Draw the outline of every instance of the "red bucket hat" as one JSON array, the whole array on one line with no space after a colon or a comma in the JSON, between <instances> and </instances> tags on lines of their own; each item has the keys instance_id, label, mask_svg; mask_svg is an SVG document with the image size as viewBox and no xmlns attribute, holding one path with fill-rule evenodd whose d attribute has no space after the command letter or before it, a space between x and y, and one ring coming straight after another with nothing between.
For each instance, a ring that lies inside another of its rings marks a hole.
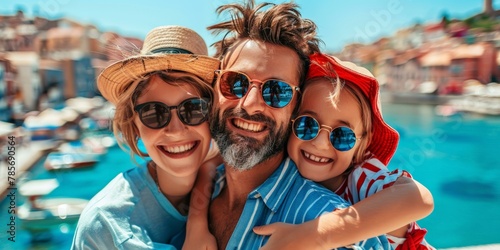
<instances>
[{"instance_id":1,"label":"red bucket hat","mask_svg":"<svg viewBox=\"0 0 500 250\"><path fill-rule=\"evenodd\" d=\"M306 80L318 77L328 77L337 78L337 76L341 79L346 80L356 85L362 91L369 101L373 112L372 119L373 128L372 129L372 139L366 150L370 152L383 163L387 165L394 154L396 150L399 139L399 135L397 131L384 122L382 115L379 97L379 84L373 75L367 69L355 65L354 63L342 61L335 57L319 53L315 53L309 57L311 62Z\"/></svg>"}]
</instances>

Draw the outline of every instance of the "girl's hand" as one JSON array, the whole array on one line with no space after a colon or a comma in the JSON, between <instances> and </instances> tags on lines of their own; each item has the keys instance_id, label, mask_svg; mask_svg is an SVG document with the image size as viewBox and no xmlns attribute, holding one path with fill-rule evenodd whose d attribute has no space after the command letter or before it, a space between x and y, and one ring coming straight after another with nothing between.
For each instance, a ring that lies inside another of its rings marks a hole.
<instances>
[{"instance_id":1,"label":"girl's hand","mask_svg":"<svg viewBox=\"0 0 500 250\"><path fill-rule=\"evenodd\" d=\"M287 249L316 249L320 250L329 249L324 244L323 240L319 236L316 224L314 220L306 223L296 225L283 223L275 223L268 225L259 226L253 228L254 233L261 235L271 235L265 246L260 249L262 250Z\"/></svg>"}]
</instances>

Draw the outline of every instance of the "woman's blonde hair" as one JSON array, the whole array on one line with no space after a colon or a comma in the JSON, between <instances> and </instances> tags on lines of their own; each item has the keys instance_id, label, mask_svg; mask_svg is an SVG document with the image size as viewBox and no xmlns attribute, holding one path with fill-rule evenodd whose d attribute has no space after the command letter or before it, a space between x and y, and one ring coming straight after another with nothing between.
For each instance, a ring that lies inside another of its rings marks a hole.
<instances>
[{"instance_id":1,"label":"woman's blonde hair","mask_svg":"<svg viewBox=\"0 0 500 250\"><path fill-rule=\"evenodd\" d=\"M166 84L170 84L176 86L182 86L186 84L194 86L201 98L202 97L213 99L213 89L210 83L204 82L199 78L189 73L177 71L155 71L144 76L140 79L133 82L131 84L120 96L116 108L115 115L113 119L113 131L120 147L126 151L129 151L132 159L135 159L133 155L137 155L141 157L148 157L147 153L141 151L138 147L139 131L134 122L134 118L136 114L134 109L137 100L150 83L151 78L157 76Z\"/></svg>"}]
</instances>

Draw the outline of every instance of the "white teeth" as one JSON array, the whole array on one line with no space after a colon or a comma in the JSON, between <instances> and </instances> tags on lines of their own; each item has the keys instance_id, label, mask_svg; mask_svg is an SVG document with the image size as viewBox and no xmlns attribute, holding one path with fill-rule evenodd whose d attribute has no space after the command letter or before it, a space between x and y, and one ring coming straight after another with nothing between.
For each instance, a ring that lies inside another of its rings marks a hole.
<instances>
[{"instance_id":1,"label":"white teeth","mask_svg":"<svg viewBox=\"0 0 500 250\"><path fill-rule=\"evenodd\" d=\"M196 143L192 142L191 143L179 146L176 146L164 147L164 150L170 153L182 153L190 150L196 145L194 144Z\"/></svg>"},{"instance_id":2,"label":"white teeth","mask_svg":"<svg viewBox=\"0 0 500 250\"><path fill-rule=\"evenodd\" d=\"M260 124L258 124L248 123L238 119L236 119L235 122L234 122L237 127L242 129L254 132L259 132L263 130L264 126Z\"/></svg>"},{"instance_id":3,"label":"white teeth","mask_svg":"<svg viewBox=\"0 0 500 250\"><path fill-rule=\"evenodd\" d=\"M325 158L313 155L306 152L304 152L305 157L311 160L316 162L325 163L329 161L329 158Z\"/></svg>"}]
</instances>

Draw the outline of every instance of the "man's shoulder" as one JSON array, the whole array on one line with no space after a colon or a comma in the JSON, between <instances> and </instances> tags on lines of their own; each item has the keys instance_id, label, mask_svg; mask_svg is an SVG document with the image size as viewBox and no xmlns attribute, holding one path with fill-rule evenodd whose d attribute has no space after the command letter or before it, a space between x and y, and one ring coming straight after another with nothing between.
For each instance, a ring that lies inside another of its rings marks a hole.
<instances>
[{"instance_id":1,"label":"man's shoulder","mask_svg":"<svg viewBox=\"0 0 500 250\"><path fill-rule=\"evenodd\" d=\"M338 195L319 184L303 177L299 174L293 161L290 161L290 166L296 169L288 172L291 184L289 188L285 203L290 206L299 207L307 207L314 210L319 211L318 209L325 209L328 211L332 211L335 209L345 208L351 205Z\"/></svg>"},{"instance_id":2,"label":"man's shoulder","mask_svg":"<svg viewBox=\"0 0 500 250\"><path fill-rule=\"evenodd\" d=\"M350 204L342 198L329 190L310 180L304 178L298 174L288 176L290 185L279 192L273 194L282 198L279 208L275 213L280 214L278 221L295 224L304 222L315 219L323 214L339 209L347 208Z\"/></svg>"},{"instance_id":3,"label":"man's shoulder","mask_svg":"<svg viewBox=\"0 0 500 250\"><path fill-rule=\"evenodd\" d=\"M350 204L341 197L330 190L319 184L303 177L299 175L296 179L292 186L291 191L292 196L296 195L304 198L305 199L313 199L317 202L326 202L336 204L340 206L349 206Z\"/></svg>"}]
</instances>

